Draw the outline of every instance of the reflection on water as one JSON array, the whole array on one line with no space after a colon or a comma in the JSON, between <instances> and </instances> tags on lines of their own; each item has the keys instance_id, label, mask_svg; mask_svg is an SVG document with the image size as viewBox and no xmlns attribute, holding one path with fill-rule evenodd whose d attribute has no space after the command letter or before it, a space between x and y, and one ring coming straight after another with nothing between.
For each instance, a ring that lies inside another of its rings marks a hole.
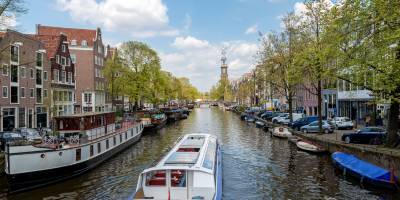
<instances>
[{"instance_id":1,"label":"reflection on water","mask_svg":"<svg viewBox=\"0 0 400 200\"><path fill-rule=\"evenodd\" d=\"M182 134L200 132L209 133L217 135L223 145L223 199L380 199L400 199L400 194L381 191L374 191L362 189L356 181L346 180L338 174L332 166L329 155L322 156L314 155L298 151L294 145L288 144L287 140L272 138L260 129L255 128L254 124L248 124L240 120L236 114L222 111L217 108L198 108L193 111L188 119L174 124L169 125L158 133L145 135L138 143L88 173L73 179L47 187L15 195L8 195L4 175L0 176L0 199L43 199L47 200L70 199L126 199L135 191L137 178L140 172L161 156Z\"/></svg>"}]
</instances>

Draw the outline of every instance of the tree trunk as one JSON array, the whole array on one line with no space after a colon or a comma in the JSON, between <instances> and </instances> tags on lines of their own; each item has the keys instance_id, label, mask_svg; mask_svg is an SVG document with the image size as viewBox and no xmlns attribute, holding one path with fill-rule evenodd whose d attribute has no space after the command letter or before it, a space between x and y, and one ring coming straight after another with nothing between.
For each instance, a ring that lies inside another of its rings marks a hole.
<instances>
[{"instance_id":1,"label":"tree trunk","mask_svg":"<svg viewBox=\"0 0 400 200\"><path fill-rule=\"evenodd\" d=\"M293 114L292 109L293 111L292 107L293 107L292 103L293 105L292 100L293 102L292 97L293 96L290 91L288 97L289 111L289 116L290 122L293 122Z\"/></svg>"},{"instance_id":2,"label":"tree trunk","mask_svg":"<svg viewBox=\"0 0 400 200\"><path fill-rule=\"evenodd\" d=\"M319 129L319 133L322 133L323 132L322 127L322 81L320 80L318 80L317 93L318 105L318 109L317 113L318 111Z\"/></svg>"},{"instance_id":3,"label":"tree trunk","mask_svg":"<svg viewBox=\"0 0 400 200\"><path fill-rule=\"evenodd\" d=\"M397 132L399 127L398 123L399 109L399 102L394 100L393 99L390 105L389 118L388 122L387 135L387 141L386 146L390 147L394 147L395 143L396 145L397 137L398 137Z\"/></svg>"}]
</instances>

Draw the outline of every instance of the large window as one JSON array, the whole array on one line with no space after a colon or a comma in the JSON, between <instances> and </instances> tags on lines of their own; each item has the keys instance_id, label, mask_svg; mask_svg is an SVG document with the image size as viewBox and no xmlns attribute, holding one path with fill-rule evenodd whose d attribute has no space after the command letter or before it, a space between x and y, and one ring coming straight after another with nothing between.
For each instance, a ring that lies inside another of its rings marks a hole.
<instances>
[{"instance_id":1,"label":"large window","mask_svg":"<svg viewBox=\"0 0 400 200\"><path fill-rule=\"evenodd\" d=\"M10 55L12 63L13 62L19 62L19 47L17 46L11 46L10 51Z\"/></svg>"},{"instance_id":2,"label":"large window","mask_svg":"<svg viewBox=\"0 0 400 200\"><path fill-rule=\"evenodd\" d=\"M11 82L16 83L18 83L18 66L16 65L11 65Z\"/></svg>"},{"instance_id":3,"label":"large window","mask_svg":"<svg viewBox=\"0 0 400 200\"><path fill-rule=\"evenodd\" d=\"M42 85L42 70L37 69L36 72L36 84L38 85Z\"/></svg>"},{"instance_id":4,"label":"large window","mask_svg":"<svg viewBox=\"0 0 400 200\"><path fill-rule=\"evenodd\" d=\"M36 88L36 102L38 103L42 103L42 89L40 88Z\"/></svg>"},{"instance_id":5,"label":"large window","mask_svg":"<svg viewBox=\"0 0 400 200\"><path fill-rule=\"evenodd\" d=\"M18 87L16 86L11 86L11 94L10 92L11 96L11 103L18 103L19 101L19 97L18 92L19 94Z\"/></svg>"},{"instance_id":6,"label":"large window","mask_svg":"<svg viewBox=\"0 0 400 200\"><path fill-rule=\"evenodd\" d=\"M19 108L19 127L24 127L26 126L25 121L25 108Z\"/></svg>"},{"instance_id":7,"label":"large window","mask_svg":"<svg viewBox=\"0 0 400 200\"><path fill-rule=\"evenodd\" d=\"M38 67L42 67L43 65L43 54L39 52L37 52L36 55L36 66Z\"/></svg>"},{"instance_id":8,"label":"large window","mask_svg":"<svg viewBox=\"0 0 400 200\"><path fill-rule=\"evenodd\" d=\"M91 103L92 99L91 101L91 95L93 94L89 93L85 93L84 96L84 102L87 103Z\"/></svg>"}]
</instances>

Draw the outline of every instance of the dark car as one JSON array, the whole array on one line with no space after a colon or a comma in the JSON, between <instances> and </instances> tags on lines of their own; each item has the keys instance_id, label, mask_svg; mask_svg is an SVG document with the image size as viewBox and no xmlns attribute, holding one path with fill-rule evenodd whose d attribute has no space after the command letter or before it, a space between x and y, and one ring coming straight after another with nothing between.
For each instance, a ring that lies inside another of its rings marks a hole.
<instances>
[{"instance_id":1,"label":"dark car","mask_svg":"<svg viewBox=\"0 0 400 200\"><path fill-rule=\"evenodd\" d=\"M309 124L313 122L318 120L318 116L306 116L288 124L288 126L295 130L301 131L300 130L301 127Z\"/></svg>"},{"instance_id":2,"label":"dark car","mask_svg":"<svg viewBox=\"0 0 400 200\"><path fill-rule=\"evenodd\" d=\"M282 112L278 112L269 111L265 112L265 113L261 115L261 118L265 120L270 120L274 117L276 117L280 115L281 113Z\"/></svg>"},{"instance_id":3,"label":"dark car","mask_svg":"<svg viewBox=\"0 0 400 200\"><path fill-rule=\"evenodd\" d=\"M23 140L23 138L21 134L17 132L1 132L0 135L0 150L3 151L5 150L5 147L6 143L14 141Z\"/></svg>"},{"instance_id":4,"label":"dark car","mask_svg":"<svg viewBox=\"0 0 400 200\"><path fill-rule=\"evenodd\" d=\"M342 139L345 143L350 143L369 144L382 144L386 136L386 130L382 128L378 127L365 127L354 133L351 133L343 134Z\"/></svg>"}]
</instances>

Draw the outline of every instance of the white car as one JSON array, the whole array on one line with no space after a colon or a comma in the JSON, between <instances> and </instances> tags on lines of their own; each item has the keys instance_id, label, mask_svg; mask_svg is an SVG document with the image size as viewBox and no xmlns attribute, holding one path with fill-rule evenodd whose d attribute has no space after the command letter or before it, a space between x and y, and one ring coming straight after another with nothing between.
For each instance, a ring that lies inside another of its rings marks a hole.
<instances>
[{"instance_id":1,"label":"white car","mask_svg":"<svg viewBox=\"0 0 400 200\"><path fill-rule=\"evenodd\" d=\"M293 121L293 122L305 116L303 115L305 114L300 113L292 113ZM286 125L290 123L290 115L287 116L287 117L277 122L283 124L285 124Z\"/></svg>"},{"instance_id":2,"label":"white car","mask_svg":"<svg viewBox=\"0 0 400 200\"><path fill-rule=\"evenodd\" d=\"M273 123L282 123L282 122L285 118L289 116L289 113L280 113L277 117L273 117L272 120Z\"/></svg>"},{"instance_id":3,"label":"white car","mask_svg":"<svg viewBox=\"0 0 400 200\"><path fill-rule=\"evenodd\" d=\"M332 121L332 122L336 127L338 129L353 129L354 125L350 118L346 117L334 117Z\"/></svg>"}]
</instances>

